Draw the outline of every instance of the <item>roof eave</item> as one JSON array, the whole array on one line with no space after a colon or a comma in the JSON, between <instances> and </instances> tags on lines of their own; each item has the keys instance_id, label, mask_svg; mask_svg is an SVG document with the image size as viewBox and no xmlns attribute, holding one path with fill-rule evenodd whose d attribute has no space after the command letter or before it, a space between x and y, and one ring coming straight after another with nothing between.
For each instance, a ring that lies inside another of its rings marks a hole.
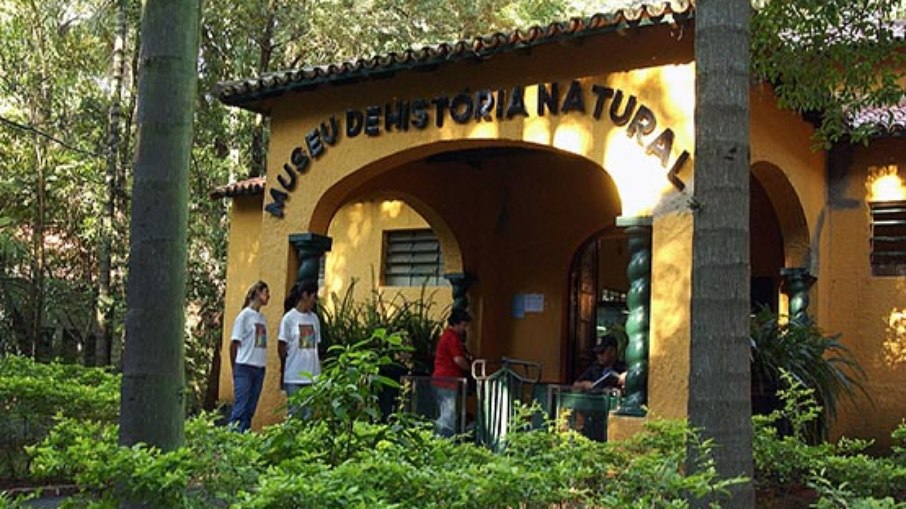
<instances>
[{"instance_id":1,"label":"roof eave","mask_svg":"<svg viewBox=\"0 0 906 509\"><path fill-rule=\"evenodd\" d=\"M441 65L472 60L483 61L502 53L508 53L559 42L580 40L604 34L649 27L667 25L678 25L694 18L694 10L691 5L684 10L665 8L656 15L641 16L637 19L628 19L622 11L612 15L596 15L588 18L571 20L568 24L553 23L544 28L534 27L524 32L533 34L529 40L522 40L519 30L508 34L496 34L482 39L486 41L499 43L491 47L486 46L479 50L464 50L465 41L435 47L433 56L423 59L415 58L400 62L396 54L308 70L316 77L308 79L288 79L286 83L270 86L260 86L264 78L217 83L212 93L224 104L267 115L271 112L266 101L291 93L312 90L325 85L340 86L364 81L389 78L402 71L430 71ZM245 92L229 93L231 88L253 85L258 85L258 89ZM432 54L429 48L404 52L411 54L419 53ZM580 28L571 28L570 23L582 23ZM393 60L388 64L381 64L380 60ZM517 41L510 43L501 43L513 38Z\"/></svg>"}]
</instances>

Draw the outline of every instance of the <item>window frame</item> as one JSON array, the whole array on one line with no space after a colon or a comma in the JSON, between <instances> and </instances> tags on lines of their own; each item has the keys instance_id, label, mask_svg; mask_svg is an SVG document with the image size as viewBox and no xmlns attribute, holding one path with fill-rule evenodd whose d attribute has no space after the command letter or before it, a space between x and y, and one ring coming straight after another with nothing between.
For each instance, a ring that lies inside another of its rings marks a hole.
<instances>
[{"instance_id":1,"label":"window frame","mask_svg":"<svg viewBox=\"0 0 906 509\"><path fill-rule=\"evenodd\" d=\"M870 221L869 253L872 276L906 276L906 200L869 201Z\"/></svg>"},{"instance_id":2,"label":"window frame","mask_svg":"<svg viewBox=\"0 0 906 509\"><path fill-rule=\"evenodd\" d=\"M386 229L382 233L381 282L383 286L398 287L448 286L449 282L444 278L444 257L438 236L430 228Z\"/></svg>"}]
</instances>

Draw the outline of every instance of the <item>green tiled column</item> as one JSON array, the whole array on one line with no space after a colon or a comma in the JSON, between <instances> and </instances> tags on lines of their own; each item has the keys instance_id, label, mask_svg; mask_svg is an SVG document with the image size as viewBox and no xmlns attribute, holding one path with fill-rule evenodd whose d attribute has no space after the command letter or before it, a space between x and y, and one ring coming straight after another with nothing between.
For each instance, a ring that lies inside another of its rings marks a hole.
<instances>
[{"instance_id":1,"label":"green tiled column","mask_svg":"<svg viewBox=\"0 0 906 509\"><path fill-rule=\"evenodd\" d=\"M783 291L789 296L789 311L790 321L802 324L807 324L810 320L808 315L809 295L809 290L817 279L810 275L808 269L803 267L792 267L790 268L781 268L780 273L782 280L782 285Z\"/></svg>"},{"instance_id":2,"label":"green tiled column","mask_svg":"<svg viewBox=\"0 0 906 509\"><path fill-rule=\"evenodd\" d=\"M628 315L625 327L628 343L625 354L625 360L627 364L627 372L621 405L616 412L621 415L638 416L646 415L649 352L651 264L652 255L651 248L651 217L618 217L616 225L626 229L630 259L627 268L629 287L627 298Z\"/></svg>"},{"instance_id":3,"label":"green tiled column","mask_svg":"<svg viewBox=\"0 0 906 509\"><path fill-rule=\"evenodd\" d=\"M297 251L299 264L296 281L311 280L317 281L319 277L321 258L325 252L331 251L332 243L332 239L327 236L311 233L303 233L299 234L291 234L288 241L294 246Z\"/></svg>"},{"instance_id":4,"label":"green tiled column","mask_svg":"<svg viewBox=\"0 0 906 509\"><path fill-rule=\"evenodd\" d=\"M452 307L457 308L468 309L468 290L475 279L473 275L468 273L448 273L443 276L450 282L452 289L452 296L453 298Z\"/></svg>"}]
</instances>

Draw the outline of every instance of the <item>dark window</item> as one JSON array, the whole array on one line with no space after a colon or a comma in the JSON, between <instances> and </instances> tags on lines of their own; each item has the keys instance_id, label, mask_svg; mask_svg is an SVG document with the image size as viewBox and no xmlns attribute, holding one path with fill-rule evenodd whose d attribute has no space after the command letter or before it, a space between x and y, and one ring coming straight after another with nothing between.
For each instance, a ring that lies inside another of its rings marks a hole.
<instances>
[{"instance_id":1,"label":"dark window","mask_svg":"<svg viewBox=\"0 0 906 509\"><path fill-rule=\"evenodd\" d=\"M870 202L871 216L871 260L872 274L876 276L906 276L906 200L894 201Z\"/></svg>"},{"instance_id":2,"label":"dark window","mask_svg":"<svg viewBox=\"0 0 906 509\"><path fill-rule=\"evenodd\" d=\"M384 232L383 284L389 286L440 286L448 284L443 277L444 263L439 241L431 229L419 229L417 230L397 230Z\"/></svg>"}]
</instances>

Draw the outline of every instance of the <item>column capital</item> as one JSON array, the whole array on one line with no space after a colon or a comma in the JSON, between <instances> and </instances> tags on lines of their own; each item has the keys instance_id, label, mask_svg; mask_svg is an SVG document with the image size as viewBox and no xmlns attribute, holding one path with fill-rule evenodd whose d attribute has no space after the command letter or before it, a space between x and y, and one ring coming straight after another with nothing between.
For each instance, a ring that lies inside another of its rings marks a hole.
<instances>
[{"instance_id":1,"label":"column capital","mask_svg":"<svg viewBox=\"0 0 906 509\"><path fill-rule=\"evenodd\" d=\"M808 289L818 279L811 275L807 267L784 267L780 269L780 275L784 283L783 288L784 292L796 291L789 287L797 284L800 285L804 284Z\"/></svg>"},{"instance_id":2,"label":"column capital","mask_svg":"<svg viewBox=\"0 0 906 509\"><path fill-rule=\"evenodd\" d=\"M616 226L621 228L642 227L651 227L654 219L650 216L618 216L616 219Z\"/></svg>"},{"instance_id":3,"label":"column capital","mask_svg":"<svg viewBox=\"0 0 906 509\"><path fill-rule=\"evenodd\" d=\"M296 248L299 266L297 272L296 281L311 280L317 281L319 277L322 256L332 248L332 238L327 236L314 233L298 233L289 235L289 242Z\"/></svg>"},{"instance_id":4,"label":"column capital","mask_svg":"<svg viewBox=\"0 0 906 509\"><path fill-rule=\"evenodd\" d=\"M289 235L289 242L295 247L300 250L304 249L314 251L318 251L322 253L329 251L332 247L332 237L314 233L297 233Z\"/></svg>"},{"instance_id":5,"label":"column capital","mask_svg":"<svg viewBox=\"0 0 906 509\"><path fill-rule=\"evenodd\" d=\"M449 281L451 286L453 301L453 307L458 308L467 309L469 304L468 299L468 290L472 283L477 280L473 274L466 272L460 273L445 273L443 277Z\"/></svg>"}]
</instances>

